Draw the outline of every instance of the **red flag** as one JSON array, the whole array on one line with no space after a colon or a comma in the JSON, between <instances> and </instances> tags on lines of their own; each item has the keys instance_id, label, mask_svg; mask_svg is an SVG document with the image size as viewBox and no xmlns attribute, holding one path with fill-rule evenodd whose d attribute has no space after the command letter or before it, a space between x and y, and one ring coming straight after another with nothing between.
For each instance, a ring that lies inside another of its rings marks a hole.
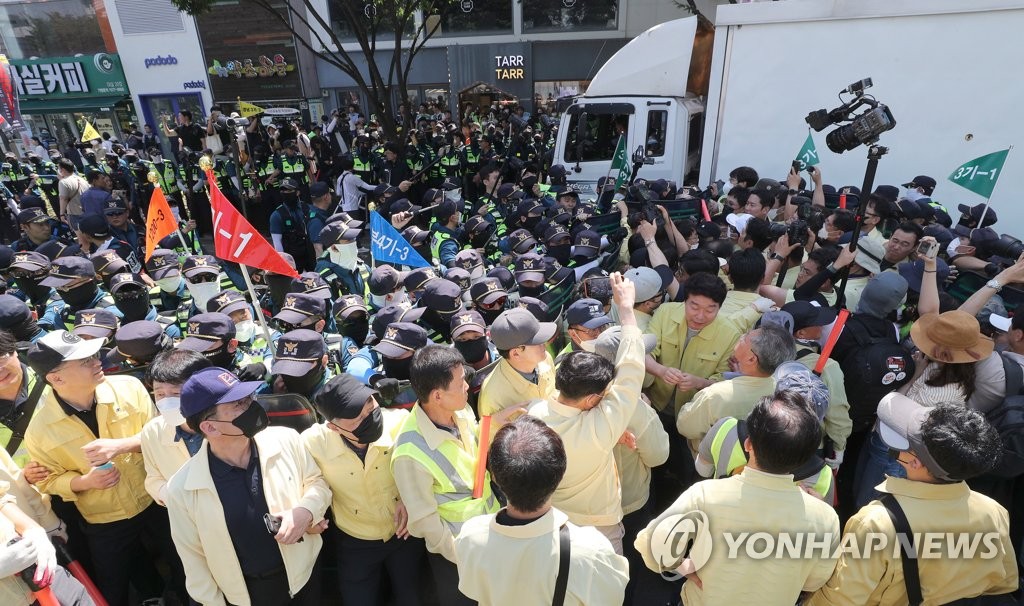
<instances>
[{"instance_id":1,"label":"red flag","mask_svg":"<svg viewBox=\"0 0 1024 606\"><path fill-rule=\"evenodd\" d=\"M177 224L164 194L159 186L155 186L153 191L148 209L146 225L146 248L144 261L148 262L159 242L167 236L175 233L177 229Z\"/></svg>"},{"instance_id":2,"label":"red flag","mask_svg":"<svg viewBox=\"0 0 1024 606\"><path fill-rule=\"evenodd\" d=\"M213 171L207 171L207 182L210 188L215 248L215 256L221 259L265 270L273 273L298 278L298 273L285 260L231 204L219 189Z\"/></svg>"}]
</instances>

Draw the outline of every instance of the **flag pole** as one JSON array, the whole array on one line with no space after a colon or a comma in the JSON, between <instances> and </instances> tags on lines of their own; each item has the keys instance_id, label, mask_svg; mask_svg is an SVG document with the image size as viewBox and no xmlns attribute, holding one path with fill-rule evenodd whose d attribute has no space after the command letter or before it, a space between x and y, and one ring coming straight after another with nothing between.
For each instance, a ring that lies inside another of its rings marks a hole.
<instances>
[{"instance_id":1,"label":"flag pole","mask_svg":"<svg viewBox=\"0 0 1024 606\"><path fill-rule=\"evenodd\" d=\"M243 278L252 301L254 310L269 348L271 352L272 358L276 360L276 347L274 347L269 327L260 306L258 297L251 279L248 266L243 264L239 264Z\"/></svg>"},{"instance_id":2,"label":"flag pole","mask_svg":"<svg viewBox=\"0 0 1024 606\"><path fill-rule=\"evenodd\" d=\"M987 199L981 215L978 222L979 229L983 224L984 219L989 209L991 202L991 193ZM1010 145L1007 150L1007 158L1008 156L1008 152L1013 149L1013 145ZM998 185L998 179L995 184ZM994 186L993 189L994 192Z\"/></svg>"}]
</instances>

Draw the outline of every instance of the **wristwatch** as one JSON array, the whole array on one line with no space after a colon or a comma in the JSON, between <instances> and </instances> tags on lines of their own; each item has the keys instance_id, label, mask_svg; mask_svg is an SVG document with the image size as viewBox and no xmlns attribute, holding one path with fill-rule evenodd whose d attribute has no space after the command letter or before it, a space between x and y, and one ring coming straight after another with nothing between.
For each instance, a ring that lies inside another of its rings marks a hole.
<instances>
[{"instance_id":1,"label":"wristwatch","mask_svg":"<svg viewBox=\"0 0 1024 606\"><path fill-rule=\"evenodd\" d=\"M999 281L995 279L990 279L985 285L985 286L994 290L998 293L1000 292L1003 286Z\"/></svg>"},{"instance_id":2,"label":"wristwatch","mask_svg":"<svg viewBox=\"0 0 1024 606\"><path fill-rule=\"evenodd\" d=\"M784 260L784 257L776 252L774 252L770 255L769 260L776 260L780 261Z\"/></svg>"},{"instance_id":3,"label":"wristwatch","mask_svg":"<svg viewBox=\"0 0 1024 606\"><path fill-rule=\"evenodd\" d=\"M799 193L798 190L794 189L789 189L788 191L788 195L791 196L795 196Z\"/></svg>"}]
</instances>

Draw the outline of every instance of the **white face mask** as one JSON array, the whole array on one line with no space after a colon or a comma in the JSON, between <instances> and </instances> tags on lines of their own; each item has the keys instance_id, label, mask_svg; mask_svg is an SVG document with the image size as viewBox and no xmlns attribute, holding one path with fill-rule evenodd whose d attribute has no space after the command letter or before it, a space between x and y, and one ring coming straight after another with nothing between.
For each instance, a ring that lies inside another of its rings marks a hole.
<instances>
[{"instance_id":1,"label":"white face mask","mask_svg":"<svg viewBox=\"0 0 1024 606\"><path fill-rule=\"evenodd\" d=\"M722 188L721 195L726 195L733 188L733 184L730 182L726 182L723 186Z\"/></svg>"},{"instance_id":2,"label":"white face mask","mask_svg":"<svg viewBox=\"0 0 1024 606\"><path fill-rule=\"evenodd\" d=\"M915 202L920 199L926 197L925 195L919 192L915 189L908 189L904 197L909 200Z\"/></svg>"},{"instance_id":3,"label":"white face mask","mask_svg":"<svg viewBox=\"0 0 1024 606\"><path fill-rule=\"evenodd\" d=\"M172 427L176 427L184 423L185 419L180 412L180 396L160 398L156 402L156 406L160 414L168 425Z\"/></svg>"},{"instance_id":4,"label":"white face mask","mask_svg":"<svg viewBox=\"0 0 1024 606\"><path fill-rule=\"evenodd\" d=\"M459 202L461 199L461 189L454 189L456 190L445 191L444 194L445 198L452 201Z\"/></svg>"},{"instance_id":5,"label":"white face mask","mask_svg":"<svg viewBox=\"0 0 1024 606\"><path fill-rule=\"evenodd\" d=\"M379 309L382 309L388 304L387 295L381 296L370 294L370 301L373 306Z\"/></svg>"},{"instance_id":6,"label":"white face mask","mask_svg":"<svg viewBox=\"0 0 1024 606\"><path fill-rule=\"evenodd\" d=\"M220 285L218 281L203 283L192 283L186 280L186 284L196 306L201 312L205 312L208 301L219 293L220 289Z\"/></svg>"},{"instance_id":7,"label":"white face mask","mask_svg":"<svg viewBox=\"0 0 1024 606\"><path fill-rule=\"evenodd\" d=\"M173 276L156 280L157 284L163 292L170 293L176 293L180 287L181 281L181 276Z\"/></svg>"},{"instance_id":8,"label":"white face mask","mask_svg":"<svg viewBox=\"0 0 1024 606\"><path fill-rule=\"evenodd\" d=\"M829 236L828 229L823 225L818 231L817 236L819 240L827 240Z\"/></svg>"},{"instance_id":9,"label":"white face mask","mask_svg":"<svg viewBox=\"0 0 1024 606\"><path fill-rule=\"evenodd\" d=\"M958 255L957 249L960 247L960 242L959 238L953 238L947 246L946 251L947 257L950 259Z\"/></svg>"},{"instance_id":10,"label":"white face mask","mask_svg":"<svg viewBox=\"0 0 1024 606\"><path fill-rule=\"evenodd\" d=\"M346 244L337 244L329 248L329 257L331 262L344 268L350 270L354 270L358 260L358 248L356 242Z\"/></svg>"},{"instance_id":11,"label":"white face mask","mask_svg":"<svg viewBox=\"0 0 1024 606\"><path fill-rule=\"evenodd\" d=\"M391 298L386 303L394 305L399 305L406 302L409 302L408 294L404 288L400 290L387 296Z\"/></svg>"},{"instance_id":12,"label":"white face mask","mask_svg":"<svg viewBox=\"0 0 1024 606\"><path fill-rule=\"evenodd\" d=\"M586 341L581 341L579 345L582 350L588 352L594 353L596 349L596 340L590 340Z\"/></svg>"},{"instance_id":13,"label":"white face mask","mask_svg":"<svg viewBox=\"0 0 1024 606\"><path fill-rule=\"evenodd\" d=\"M255 324L253 320L246 320L235 324L236 332L236 339L241 343L248 343L253 339L255 332Z\"/></svg>"}]
</instances>

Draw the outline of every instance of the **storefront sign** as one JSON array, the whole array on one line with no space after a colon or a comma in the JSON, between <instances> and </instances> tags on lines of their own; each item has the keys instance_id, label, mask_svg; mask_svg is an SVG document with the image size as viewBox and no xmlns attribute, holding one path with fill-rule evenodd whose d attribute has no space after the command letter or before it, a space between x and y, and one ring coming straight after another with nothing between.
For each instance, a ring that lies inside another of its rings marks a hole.
<instances>
[{"instance_id":1,"label":"storefront sign","mask_svg":"<svg viewBox=\"0 0 1024 606\"><path fill-rule=\"evenodd\" d=\"M224 78L232 77L239 78L252 78L283 77L295 69L295 66L287 63L282 54L275 54L272 59L263 54L255 60L251 59L225 61L224 66L216 59L208 70L209 74Z\"/></svg>"},{"instance_id":2,"label":"storefront sign","mask_svg":"<svg viewBox=\"0 0 1024 606\"><path fill-rule=\"evenodd\" d=\"M521 80L525 78L525 63L523 55L500 55L495 56L496 64L496 78L500 80Z\"/></svg>"},{"instance_id":3,"label":"storefront sign","mask_svg":"<svg viewBox=\"0 0 1024 606\"><path fill-rule=\"evenodd\" d=\"M81 98L99 96L127 95L129 91L119 57L115 54L100 53L91 56L41 58L11 61L10 70L18 95L28 97L45 97L49 99Z\"/></svg>"},{"instance_id":4,"label":"storefront sign","mask_svg":"<svg viewBox=\"0 0 1024 606\"><path fill-rule=\"evenodd\" d=\"M265 108L263 111L264 114L271 116L285 116L296 115L300 113L299 109L291 108Z\"/></svg>"},{"instance_id":5,"label":"storefront sign","mask_svg":"<svg viewBox=\"0 0 1024 606\"><path fill-rule=\"evenodd\" d=\"M191 81L183 83L184 90L189 90L206 89L206 81Z\"/></svg>"},{"instance_id":6,"label":"storefront sign","mask_svg":"<svg viewBox=\"0 0 1024 606\"><path fill-rule=\"evenodd\" d=\"M151 66L178 65L178 61L177 57L169 55L165 57L163 57L159 56L144 59L145 66L148 70Z\"/></svg>"}]
</instances>

